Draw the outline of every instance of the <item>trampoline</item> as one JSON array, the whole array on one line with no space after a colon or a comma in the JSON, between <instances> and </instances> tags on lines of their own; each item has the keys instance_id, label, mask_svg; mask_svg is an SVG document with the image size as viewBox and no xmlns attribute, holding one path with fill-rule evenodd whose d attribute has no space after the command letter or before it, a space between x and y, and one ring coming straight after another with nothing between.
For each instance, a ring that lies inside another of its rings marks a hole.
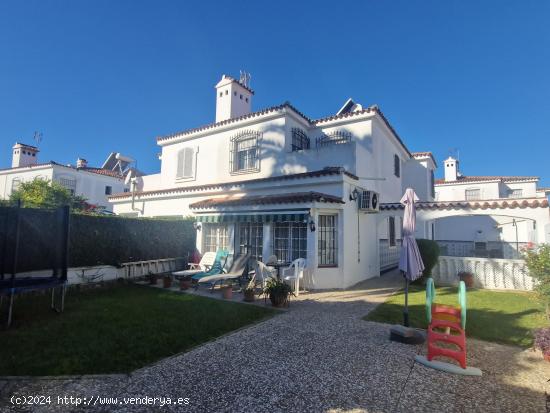
<instances>
[{"instance_id":1,"label":"trampoline","mask_svg":"<svg viewBox=\"0 0 550 413\"><path fill-rule=\"evenodd\" d=\"M63 312L67 281L69 228L70 214L69 206L65 206L54 210L45 210L45 219L51 219L50 228L53 228L53 232L44 231L44 227L32 228L33 233L25 235L42 240L42 252L49 257L52 272L50 276L31 276L25 277L17 276L18 266L21 261L21 251L24 251L25 245L21 245L21 228L26 218L25 211L18 202L16 207L4 207L0 209L0 220L3 224L0 230L2 244L0 252L1 263L0 267L0 310L6 296L8 303L6 327L10 326L12 322L14 306L14 298L18 295L32 291L51 290L51 309L57 312ZM58 298L56 306L56 291Z\"/></svg>"}]
</instances>

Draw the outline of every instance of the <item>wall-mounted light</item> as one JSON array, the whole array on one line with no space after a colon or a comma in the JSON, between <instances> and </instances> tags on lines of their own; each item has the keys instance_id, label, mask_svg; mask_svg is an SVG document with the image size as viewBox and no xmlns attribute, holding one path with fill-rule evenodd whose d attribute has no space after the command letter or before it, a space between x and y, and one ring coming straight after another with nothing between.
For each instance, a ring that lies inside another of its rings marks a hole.
<instances>
[{"instance_id":1,"label":"wall-mounted light","mask_svg":"<svg viewBox=\"0 0 550 413\"><path fill-rule=\"evenodd\" d=\"M198 231L201 231L202 227L202 226L200 222L194 222L193 225L194 229Z\"/></svg>"},{"instance_id":2,"label":"wall-mounted light","mask_svg":"<svg viewBox=\"0 0 550 413\"><path fill-rule=\"evenodd\" d=\"M358 199L359 193L358 189L357 188L353 188L355 189L351 192L349 197L350 201L356 201Z\"/></svg>"},{"instance_id":3,"label":"wall-mounted light","mask_svg":"<svg viewBox=\"0 0 550 413\"><path fill-rule=\"evenodd\" d=\"M310 231L313 232L316 230L316 226L314 220L312 219L310 219L309 224Z\"/></svg>"}]
</instances>

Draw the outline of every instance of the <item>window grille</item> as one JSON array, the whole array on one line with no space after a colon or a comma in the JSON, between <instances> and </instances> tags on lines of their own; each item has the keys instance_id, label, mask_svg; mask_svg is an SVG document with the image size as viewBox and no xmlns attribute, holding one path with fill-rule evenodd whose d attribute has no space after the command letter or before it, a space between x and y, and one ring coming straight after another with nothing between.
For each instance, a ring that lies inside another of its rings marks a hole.
<instances>
[{"instance_id":1,"label":"window grille","mask_svg":"<svg viewBox=\"0 0 550 413\"><path fill-rule=\"evenodd\" d=\"M230 147L230 169L231 173L255 172L260 170L259 157L259 143L261 136L261 134L255 131L244 131L231 138Z\"/></svg>"},{"instance_id":2,"label":"window grille","mask_svg":"<svg viewBox=\"0 0 550 413\"><path fill-rule=\"evenodd\" d=\"M262 260L263 250L263 223L240 223L238 230L239 232L239 250L240 254L250 253L254 259Z\"/></svg>"},{"instance_id":3,"label":"window grille","mask_svg":"<svg viewBox=\"0 0 550 413\"><path fill-rule=\"evenodd\" d=\"M203 252L217 252L218 249L228 249L229 243L229 233L227 225L209 224L203 224Z\"/></svg>"},{"instance_id":4,"label":"window grille","mask_svg":"<svg viewBox=\"0 0 550 413\"><path fill-rule=\"evenodd\" d=\"M388 229L389 245L392 247L396 246L396 234L395 221L395 217L389 217L388 224Z\"/></svg>"},{"instance_id":5,"label":"window grille","mask_svg":"<svg viewBox=\"0 0 550 413\"><path fill-rule=\"evenodd\" d=\"M284 222L282 223L275 223L273 226L273 254L277 256L278 262L289 263L298 258L307 258L307 224L300 222Z\"/></svg>"},{"instance_id":6,"label":"window grille","mask_svg":"<svg viewBox=\"0 0 550 413\"><path fill-rule=\"evenodd\" d=\"M292 128L292 151L304 150L305 149L310 149L310 140L309 138L303 130L299 128Z\"/></svg>"},{"instance_id":7,"label":"window grille","mask_svg":"<svg viewBox=\"0 0 550 413\"><path fill-rule=\"evenodd\" d=\"M316 138L316 144L317 148L321 148L334 145L346 144L351 142L352 138L351 133L343 131L336 131L324 134Z\"/></svg>"},{"instance_id":8,"label":"window grille","mask_svg":"<svg viewBox=\"0 0 550 413\"><path fill-rule=\"evenodd\" d=\"M400 177L400 170L401 162L399 157L396 153L394 156L394 174L396 177Z\"/></svg>"},{"instance_id":9,"label":"window grille","mask_svg":"<svg viewBox=\"0 0 550 413\"><path fill-rule=\"evenodd\" d=\"M67 178L60 178L58 181L60 184L61 185L67 189L73 195L75 194L76 190L76 181L75 179Z\"/></svg>"},{"instance_id":10,"label":"window grille","mask_svg":"<svg viewBox=\"0 0 550 413\"><path fill-rule=\"evenodd\" d=\"M480 200L481 198L481 190L479 189L469 189L465 190L465 199L468 200Z\"/></svg>"},{"instance_id":11,"label":"window grille","mask_svg":"<svg viewBox=\"0 0 550 413\"><path fill-rule=\"evenodd\" d=\"M176 178L181 179L188 178L192 178L194 175L194 156L195 152L193 148L187 147L178 151L177 158L177 169Z\"/></svg>"},{"instance_id":12,"label":"window grille","mask_svg":"<svg viewBox=\"0 0 550 413\"><path fill-rule=\"evenodd\" d=\"M318 220L318 256L319 266L332 266L337 265L337 217L334 215L319 215Z\"/></svg>"}]
</instances>

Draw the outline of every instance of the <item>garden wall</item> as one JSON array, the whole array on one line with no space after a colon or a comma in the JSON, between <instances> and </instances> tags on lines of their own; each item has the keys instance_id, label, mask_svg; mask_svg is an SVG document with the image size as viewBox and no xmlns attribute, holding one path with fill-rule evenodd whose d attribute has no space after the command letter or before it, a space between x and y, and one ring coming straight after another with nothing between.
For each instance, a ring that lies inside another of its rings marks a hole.
<instances>
[{"instance_id":1,"label":"garden wall","mask_svg":"<svg viewBox=\"0 0 550 413\"><path fill-rule=\"evenodd\" d=\"M195 231L190 221L182 220L168 220L71 214L69 245L69 267L78 267L103 265L118 266L124 262L146 261L165 258L186 257L195 249ZM56 240L58 235L54 211L41 209L21 208L19 252L17 267L17 272L48 269L54 266ZM0 266L3 265L6 273L11 272L15 229L15 219L14 208L0 208Z\"/></svg>"}]
</instances>

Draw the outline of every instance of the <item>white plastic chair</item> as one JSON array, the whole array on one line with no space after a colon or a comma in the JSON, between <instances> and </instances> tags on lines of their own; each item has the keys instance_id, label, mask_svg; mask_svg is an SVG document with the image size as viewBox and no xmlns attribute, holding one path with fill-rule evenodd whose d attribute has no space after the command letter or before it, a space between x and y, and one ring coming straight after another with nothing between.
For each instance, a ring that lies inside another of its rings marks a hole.
<instances>
[{"instance_id":1,"label":"white plastic chair","mask_svg":"<svg viewBox=\"0 0 550 413\"><path fill-rule=\"evenodd\" d=\"M300 279L304 278L304 272L306 265L306 260L303 258L298 258L291 263L289 267L283 269L282 278L284 282L290 283L294 290L296 296L300 295L299 294L299 285Z\"/></svg>"},{"instance_id":2,"label":"white plastic chair","mask_svg":"<svg viewBox=\"0 0 550 413\"><path fill-rule=\"evenodd\" d=\"M261 284L262 288L262 292L265 289L267 281L270 279L276 278L273 269L269 267L261 261L257 261L255 271L255 284Z\"/></svg>"}]
</instances>

